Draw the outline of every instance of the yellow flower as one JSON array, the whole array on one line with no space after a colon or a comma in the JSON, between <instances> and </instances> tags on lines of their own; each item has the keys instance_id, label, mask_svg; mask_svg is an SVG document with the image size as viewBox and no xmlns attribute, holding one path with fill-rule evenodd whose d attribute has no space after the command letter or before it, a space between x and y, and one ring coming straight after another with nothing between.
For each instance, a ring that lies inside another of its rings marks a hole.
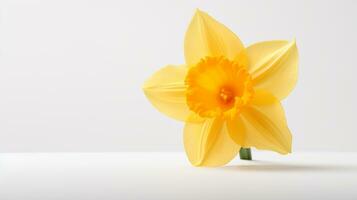
<instances>
[{"instance_id":1,"label":"yellow flower","mask_svg":"<svg viewBox=\"0 0 357 200\"><path fill-rule=\"evenodd\" d=\"M282 154L290 153L292 137L287 125L283 108L280 102L290 93L296 84L298 71L298 53L295 41L269 41L257 43L245 48L239 38L225 26L214 19L204 12L197 10L188 28L185 38L184 49L186 64L179 66L167 66L158 71L144 83L143 89L147 97L158 110L168 116L186 123L184 129L184 144L187 156L191 163L196 166L218 166L226 164L236 156L241 147L254 147L258 149L275 151Z\"/></svg>"}]
</instances>

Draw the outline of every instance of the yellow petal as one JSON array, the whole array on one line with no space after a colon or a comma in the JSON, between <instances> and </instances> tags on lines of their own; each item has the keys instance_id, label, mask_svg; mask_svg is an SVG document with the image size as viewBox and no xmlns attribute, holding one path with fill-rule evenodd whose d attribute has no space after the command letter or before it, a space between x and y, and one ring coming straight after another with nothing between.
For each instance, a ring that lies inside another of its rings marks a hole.
<instances>
[{"instance_id":1,"label":"yellow petal","mask_svg":"<svg viewBox=\"0 0 357 200\"><path fill-rule=\"evenodd\" d=\"M235 143L230 137L222 119L216 118L208 118L202 123L186 123L184 130L184 144L187 156L192 164L196 166L220 166L225 164L232 160L237 154L239 152L240 146Z\"/></svg>"},{"instance_id":2,"label":"yellow petal","mask_svg":"<svg viewBox=\"0 0 357 200\"><path fill-rule=\"evenodd\" d=\"M186 87L184 81L185 77L187 73L187 67L183 66L178 67L174 66L167 66L158 71L144 83L143 89L145 94L152 104L161 112L172 118L182 121L197 121L194 115L189 109L186 103Z\"/></svg>"},{"instance_id":3,"label":"yellow petal","mask_svg":"<svg viewBox=\"0 0 357 200\"><path fill-rule=\"evenodd\" d=\"M286 122L284 111L279 101L270 94L262 91L257 91L256 98L251 106L243 109L241 114L235 118L227 122L227 126L231 137L235 142L243 147L255 147L258 149L275 151L284 154L291 153L291 144L292 138Z\"/></svg>"},{"instance_id":4,"label":"yellow petal","mask_svg":"<svg viewBox=\"0 0 357 200\"><path fill-rule=\"evenodd\" d=\"M211 17L207 13L197 10L189 26L185 36L185 40L184 47L186 63L189 65L193 65L199 62L203 58L207 56L217 57L218 56L224 56L230 60L234 60L244 48L243 44L237 36L226 27Z\"/></svg>"},{"instance_id":5,"label":"yellow petal","mask_svg":"<svg viewBox=\"0 0 357 200\"><path fill-rule=\"evenodd\" d=\"M292 90L296 83L298 75L298 52L295 41L290 42L286 41L269 41L257 43L247 48L247 53L249 65L249 71L252 75L254 82L256 88L267 90L280 100L284 99Z\"/></svg>"}]
</instances>

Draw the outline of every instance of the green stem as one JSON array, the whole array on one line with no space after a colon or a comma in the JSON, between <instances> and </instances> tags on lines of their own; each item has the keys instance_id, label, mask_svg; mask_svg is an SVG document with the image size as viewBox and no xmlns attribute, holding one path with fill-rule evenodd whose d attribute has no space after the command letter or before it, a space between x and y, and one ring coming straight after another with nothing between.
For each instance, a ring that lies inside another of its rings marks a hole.
<instances>
[{"instance_id":1,"label":"green stem","mask_svg":"<svg viewBox=\"0 0 357 200\"><path fill-rule=\"evenodd\" d=\"M249 148L243 148L243 146L240 150L239 155L240 153L240 159L243 160L252 160L252 158L251 149Z\"/></svg>"}]
</instances>

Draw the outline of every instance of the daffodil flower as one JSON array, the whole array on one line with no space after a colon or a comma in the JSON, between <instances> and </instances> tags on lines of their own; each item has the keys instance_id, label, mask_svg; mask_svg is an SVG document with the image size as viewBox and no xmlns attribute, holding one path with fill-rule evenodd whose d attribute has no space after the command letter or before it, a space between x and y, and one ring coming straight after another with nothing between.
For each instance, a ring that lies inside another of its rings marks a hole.
<instances>
[{"instance_id":1,"label":"daffodil flower","mask_svg":"<svg viewBox=\"0 0 357 200\"><path fill-rule=\"evenodd\" d=\"M260 42L245 48L239 38L225 26L214 19L204 12L197 10L186 32L184 43L185 64L176 66L169 65L158 71L144 83L143 89L150 102L161 112L172 118L185 122L184 133L184 147L189 160L194 166L219 166L224 165L233 159L238 153L240 149L253 147L263 150L271 150L283 154L291 153L292 137L287 124L283 108L280 102L290 93L296 84L298 71L298 53L295 41L287 41L281 40Z\"/></svg>"}]
</instances>

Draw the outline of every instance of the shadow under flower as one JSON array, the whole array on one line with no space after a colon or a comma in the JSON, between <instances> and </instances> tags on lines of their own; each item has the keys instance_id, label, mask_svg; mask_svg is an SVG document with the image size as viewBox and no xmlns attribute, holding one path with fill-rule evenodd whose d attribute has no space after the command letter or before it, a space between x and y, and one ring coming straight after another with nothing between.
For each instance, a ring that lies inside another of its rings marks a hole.
<instances>
[{"instance_id":1,"label":"shadow under flower","mask_svg":"<svg viewBox=\"0 0 357 200\"><path fill-rule=\"evenodd\" d=\"M357 172L357 165L351 165L325 164L300 164L294 163L290 164L267 161L263 161L253 160L251 161L247 161L241 165L236 165L226 166L218 169L236 171L269 172L350 172Z\"/></svg>"}]
</instances>

